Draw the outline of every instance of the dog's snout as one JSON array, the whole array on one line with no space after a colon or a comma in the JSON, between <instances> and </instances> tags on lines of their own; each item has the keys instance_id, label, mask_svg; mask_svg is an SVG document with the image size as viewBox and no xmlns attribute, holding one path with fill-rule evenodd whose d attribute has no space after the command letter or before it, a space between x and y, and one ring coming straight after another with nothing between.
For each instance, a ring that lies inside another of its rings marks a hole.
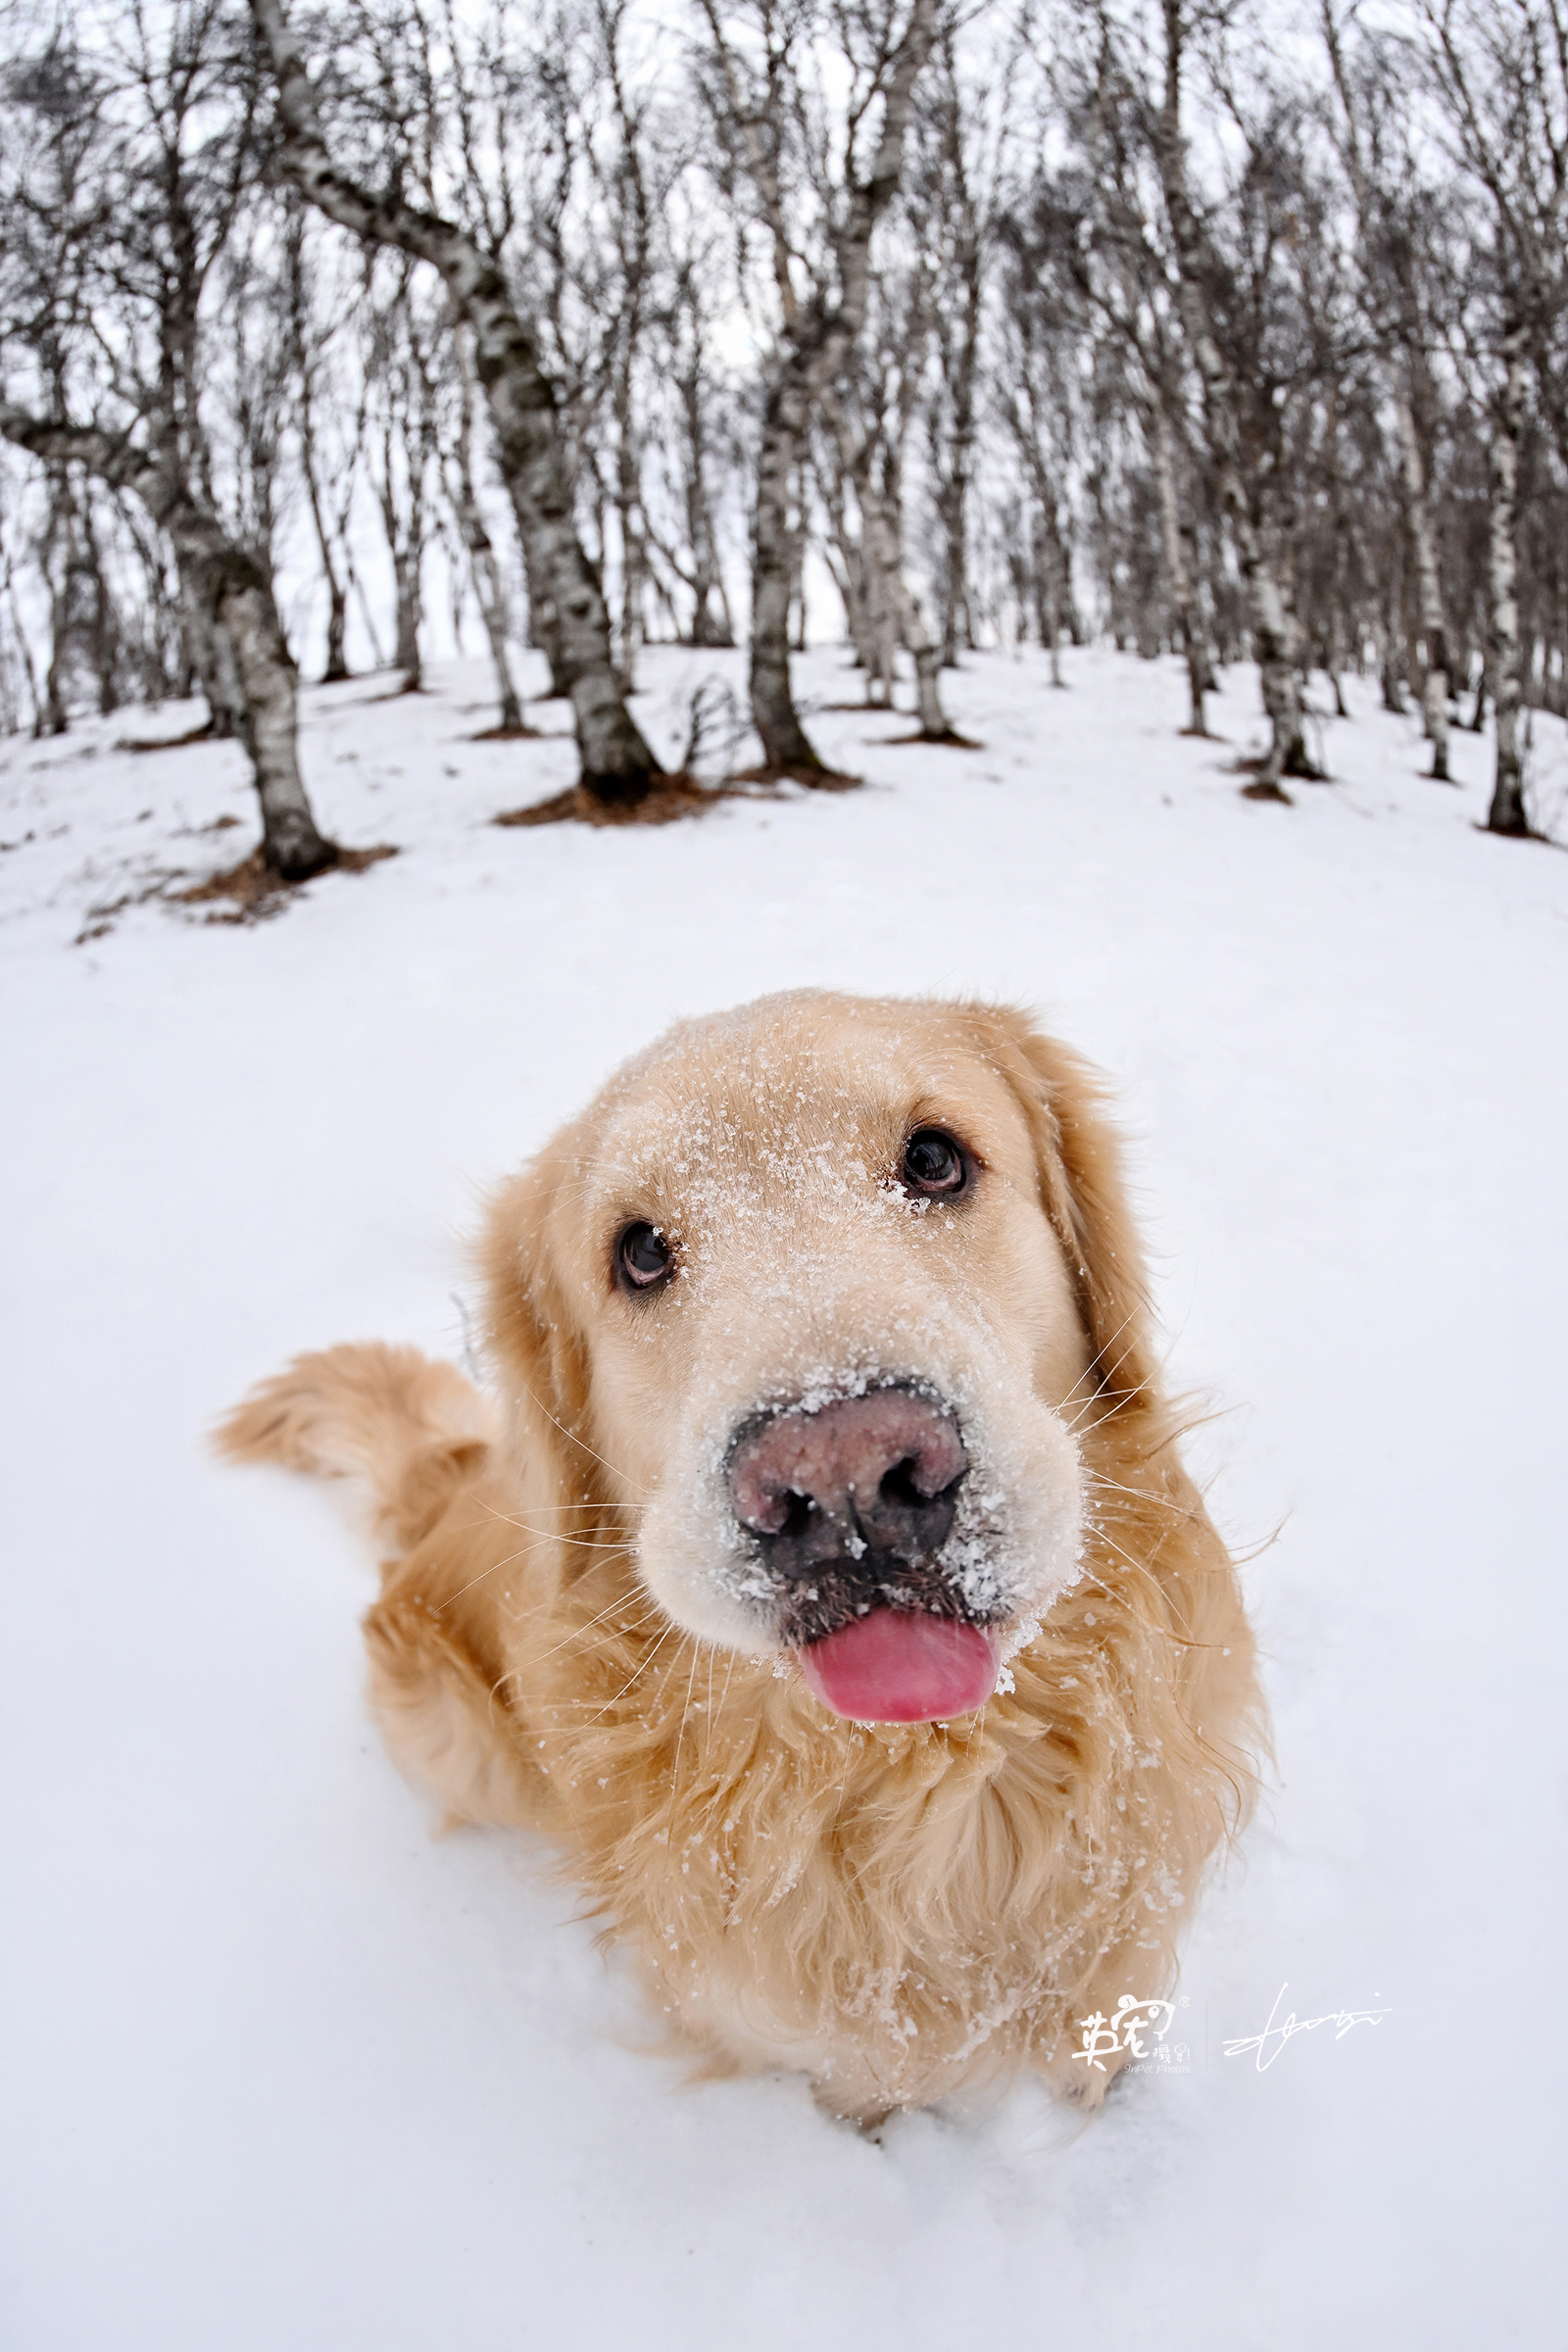
<instances>
[{"instance_id":1,"label":"dog's snout","mask_svg":"<svg viewBox=\"0 0 1568 2352\"><path fill-rule=\"evenodd\" d=\"M771 1564L783 1575L804 1574L818 1566L857 1560L868 1553L911 1563L931 1557L947 1540L968 1459L954 1415L939 1402L907 1388L888 1387L858 1396L838 1398L815 1410L796 1409L779 1414L742 1440L731 1460L728 1484L737 1519L760 1540Z\"/></svg>"}]
</instances>

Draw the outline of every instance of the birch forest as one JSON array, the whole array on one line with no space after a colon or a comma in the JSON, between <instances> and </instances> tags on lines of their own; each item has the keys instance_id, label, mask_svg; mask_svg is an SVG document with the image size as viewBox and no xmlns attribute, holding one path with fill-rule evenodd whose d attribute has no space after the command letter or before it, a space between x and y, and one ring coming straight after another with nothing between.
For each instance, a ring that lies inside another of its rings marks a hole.
<instances>
[{"instance_id":1,"label":"birch forest","mask_svg":"<svg viewBox=\"0 0 1568 2352\"><path fill-rule=\"evenodd\" d=\"M1185 664L1188 728L1198 735L1220 668L1254 666L1267 745L1239 788L1263 801L1310 792L1323 759L1310 719L1355 672L1422 721L1439 789L1456 727L1495 744L1490 828L1528 836L1531 714L1568 714L1568 0L674 0L0 1L0 731L62 734L82 714L197 694L211 734L238 738L254 770L266 863L289 880L333 863L298 753L299 683L383 667L416 692L434 626L493 663L496 729L520 738L547 694L570 702L583 809L622 812L728 774L835 786L791 681L808 630L852 649L852 694L908 710L920 739L953 742L944 678L978 650L1109 642ZM634 714L641 653L655 642L744 648L747 698L695 695L684 763L662 768Z\"/></svg>"}]
</instances>

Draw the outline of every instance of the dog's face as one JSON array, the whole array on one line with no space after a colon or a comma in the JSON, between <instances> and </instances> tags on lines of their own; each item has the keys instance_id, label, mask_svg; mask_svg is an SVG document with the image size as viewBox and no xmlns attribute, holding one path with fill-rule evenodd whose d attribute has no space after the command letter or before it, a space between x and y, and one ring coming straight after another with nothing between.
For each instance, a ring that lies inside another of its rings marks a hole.
<instances>
[{"instance_id":1,"label":"dog's face","mask_svg":"<svg viewBox=\"0 0 1568 2352\"><path fill-rule=\"evenodd\" d=\"M1089 1112L1077 1066L1011 1015L967 1006L795 995L679 1029L627 1068L496 1206L489 1252L497 1350L517 1376L527 1443L541 1442L540 1408L564 1429L632 1525L646 1588L679 1628L742 1653L796 1655L818 1697L842 1714L903 1720L956 1714L988 1697L1001 1662L1076 1573L1084 1511L1076 1426L1130 1350L1102 1326L1138 1281L1129 1236L1106 1228L1104 1138L1092 1135L1088 1180L1073 1189ZM1052 1100L1054 1068L1079 1093L1072 1106Z\"/></svg>"}]
</instances>

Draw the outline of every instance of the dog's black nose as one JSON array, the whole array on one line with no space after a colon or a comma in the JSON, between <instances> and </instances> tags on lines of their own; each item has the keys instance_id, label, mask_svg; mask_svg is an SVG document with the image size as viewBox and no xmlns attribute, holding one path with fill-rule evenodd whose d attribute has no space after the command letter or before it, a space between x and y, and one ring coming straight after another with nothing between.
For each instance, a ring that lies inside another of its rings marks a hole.
<instances>
[{"instance_id":1,"label":"dog's black nose","mask_svg":"<svg viewBox=\"0 0 1568 2352\"><path fill-rule=\"evenodd\" d=\"M743 1438L730 1458L729 1489L737 1520L759 1538L767 1562L781 1577L802 1577L828 1566L851 1568L862 1558L885 1574L889 1562L918 1565L939 1551L951 1529L967 1457L954 1415L936 1401L908 1388L889 1387L809 1409L784 1411Z\"/></svg>"}]
</instances>

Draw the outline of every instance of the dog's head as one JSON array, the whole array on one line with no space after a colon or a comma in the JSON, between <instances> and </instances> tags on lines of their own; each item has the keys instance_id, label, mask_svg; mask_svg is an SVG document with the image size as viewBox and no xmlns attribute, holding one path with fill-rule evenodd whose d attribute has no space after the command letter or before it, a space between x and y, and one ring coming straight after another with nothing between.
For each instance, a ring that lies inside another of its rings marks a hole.
<instances>
[{"instance_id":1,"label":"dog's head","mask_svg":"<svg viewBox=\"0 0 1568 2352\"><path fill-rule=\"evenodd\" d=\"M588 1493L628 1525L647 1592L686 1634L744 1654L795 1657L819 1699L842 1715L886 1721L949 1718L984 1701L1005 1657L1075 1577L1085 1515L1077 1431L1144 1395L1149 1383L1141 1265L1094 1087L1081 1063L1012 1011L802 992L680 1027L618 1073L587 1112L496 1198L486 1245L493 1345L526 1452L555 1457L559 1507Z\"/></svg>"}]
</instances>

